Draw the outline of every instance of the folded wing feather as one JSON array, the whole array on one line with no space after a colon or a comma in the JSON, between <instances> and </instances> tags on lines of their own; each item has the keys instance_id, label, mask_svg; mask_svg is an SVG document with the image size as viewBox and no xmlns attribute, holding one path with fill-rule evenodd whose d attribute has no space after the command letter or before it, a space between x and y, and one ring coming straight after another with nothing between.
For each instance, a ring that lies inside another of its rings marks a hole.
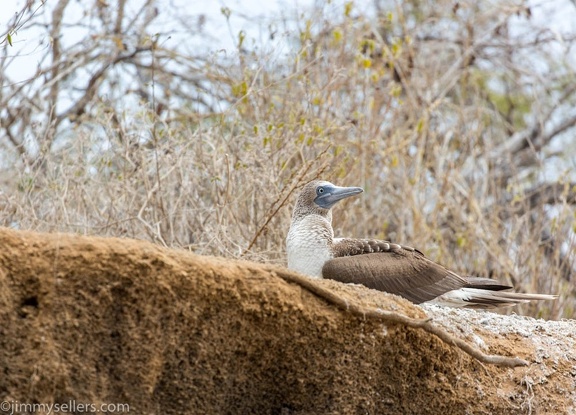
<instances>
[{"instance_id":1,"label":"folded wing feather","mask_svg":"<svg viewBox=\"0 0 576 415\"><path fill-rule=\"evenodd\" d=\"M387 241L360 239L341 239L333 246L334 258L325 263L322 270L323 277L346 283L358 283L377 290L399 295L415 303L420 303L432 300L446 293L463 288L471 288L495 291L506 290L512 288L487 278L462 277L425 257L421 252L413 248L391 243Z\"/></svg>"}]
</instances>

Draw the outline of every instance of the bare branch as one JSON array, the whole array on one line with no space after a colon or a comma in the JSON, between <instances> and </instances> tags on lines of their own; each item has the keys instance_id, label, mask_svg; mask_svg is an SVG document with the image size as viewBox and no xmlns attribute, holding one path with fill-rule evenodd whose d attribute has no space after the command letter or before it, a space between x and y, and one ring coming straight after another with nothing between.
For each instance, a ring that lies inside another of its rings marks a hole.
<instances>
[{"instance_id":1,"label":"bare branch","mask_svg":"<svg viewBox=\"0 0 576 415\"><path fill-rule=\"evenodd\" d=\"M32 0L27 0L27 1L23 8L15 15L14 20L9 26L11 27L0 35L0 46L8 41L10 35L17 32L24 27L27 23L31 22L40 9L44 6L46 1L42 0L36 9L33 10L31 9L33 2ZM31 11L31 12L25 20L24 18L26 11Z\"/></svg>"},{"instance_id":2,"label":"bare branch","mask_svg":"<svg viewBox=\"0 0 576 415\"><path fill-rule=\"evenodd\" d=\"M528 150L532 153L541 149L548 144L553 138L576 125L576 115L565 119L548 133L542 135L542 126L550 120L559 106L571 97L576 91L576 85L573 84L567 88L560 97L546 114L541 121L537 121L529 128L523 130L516 133L499 146L492 151L491 157L496 158L500 157L502 154L517 153L524 150ZM525 166L532 163L524 162L520 165Z\"/></svg>"},{"instance_id":3,"label":"bare branch","mask_svg":"<svg viewBox=\"0 0 576 415\"><path fill-rule=\"evenodd\" d=\"M547 204L552 205L561 203L576 204L576 183L569 183L555 182L553 183L548 183L537 186L525 192L528 201L528 205L530 209Z\"/></svg>"},{"instance_id":4,"label":"bare branch","mask_svg":"<svg viewBox=\"0 0 576 415\"><path fill-rule=\"evenodd\" d=\"M121 62L131 60L137 55L142 52L151 50L151 46L139 47L129 54L119 55L110 61L103 64L92 76L84 89L84 95L73 105L67 110L57 116L56 121L56 126L65 119L69 118L74 121L83 115L89 102L92 100L100 84L104 80L105 75L109 68Z\"/></svg>"}]
</instances>

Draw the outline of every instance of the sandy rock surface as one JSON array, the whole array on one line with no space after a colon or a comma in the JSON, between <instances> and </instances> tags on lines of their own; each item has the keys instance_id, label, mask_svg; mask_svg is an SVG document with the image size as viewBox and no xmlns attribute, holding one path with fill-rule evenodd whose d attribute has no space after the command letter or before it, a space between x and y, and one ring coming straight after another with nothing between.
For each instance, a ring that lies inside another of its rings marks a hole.
<instances>
[{"instance_id":1,"label":"sandy rock surface","mask_svg":"<svg viewBox=\"0 0 576 415\"><path fill-rule=\"evenodd\" d=\"M11 402L68 403L128 403L131 413L146 414L576 414L576 321L545 321L476 311L414 306L405 300L361 287L324 281L320 283L348 301L416 317L431 316L435 323L487 353L521 357L531 363L528 367L503 368L481 363L425 331L364 319L339 309L300 286L278 277L283 271L267 265L200 256L185 251L164 249L147 242L124 239L83 237L65 234L43 234L0 229L0 399Z\"/></svg>"}]
</instances>

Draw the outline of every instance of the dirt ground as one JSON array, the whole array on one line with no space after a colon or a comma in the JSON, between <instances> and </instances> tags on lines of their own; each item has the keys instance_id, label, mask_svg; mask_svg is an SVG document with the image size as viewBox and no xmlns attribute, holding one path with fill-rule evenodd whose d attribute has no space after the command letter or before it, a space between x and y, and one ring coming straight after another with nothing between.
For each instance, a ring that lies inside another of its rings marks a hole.
<instances>
[{"instance_id":1,"label":"dirt ground","mask_svg":"<svg viewBox=\"0 0 576 415\"><path fill-rule=\"evenodd\" d=\"M511 369L482 364L423 330L379 323L346 313L299 286L280 279L272 266L200 256L185 251L164 249L147 242L124 239L84 237L64 234L46 234L0 229L0 400L23 403L128 403L133 414L576 414L576 321L547 322L523 317L429 307L417 307L395 297L363 288L322 280L322 284L352 302L417 317L430 316L439 324L487 353L521 357L531 362L530 366Z\"/></svg>"}]
</instances>

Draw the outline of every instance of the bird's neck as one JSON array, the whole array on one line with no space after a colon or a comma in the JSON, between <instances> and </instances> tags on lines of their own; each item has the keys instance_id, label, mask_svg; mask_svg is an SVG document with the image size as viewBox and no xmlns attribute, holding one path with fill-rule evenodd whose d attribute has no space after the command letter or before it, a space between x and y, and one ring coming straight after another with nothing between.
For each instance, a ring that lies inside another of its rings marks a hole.
<instances>
[{"instance_id":1,"label":"bird's neck","mask_svg":"<svg viewBox=\"0 0 576 415\"><path fill-rule=\"evenodd\" d=\"M293 217L286 241L287 247L288 267L301 273L316 277L322 277L322 267L326 261L333 257L331 249L333 240L333 230L331 224L331 215L327 216L314 214L311 214L299 217Z\"/></svg>"}]
</instances>

